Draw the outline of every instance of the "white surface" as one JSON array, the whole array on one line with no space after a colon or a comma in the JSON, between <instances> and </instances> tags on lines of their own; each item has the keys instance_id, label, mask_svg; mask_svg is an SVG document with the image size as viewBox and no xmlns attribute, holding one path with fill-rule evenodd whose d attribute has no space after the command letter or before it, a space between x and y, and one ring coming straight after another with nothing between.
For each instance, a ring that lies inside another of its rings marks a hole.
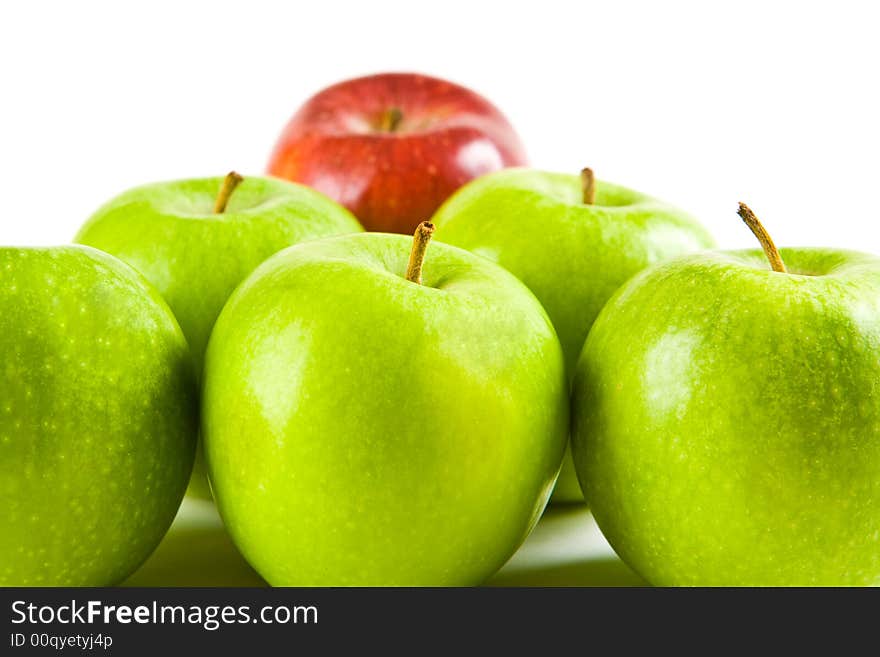
<instances>
[{"instance_id":1,"label":"white surface","mask_svg":"<svg viewBox=\"0 0 880 657\"><path fill-rule=\"evenodd\" d=\"M536 167L575 171L588 163L603 177L661 196L701 216L724 246L746 246L754 243L734 213L737 200L749 202L781 244L843 245L880 253L879 210L873 195L880 179L880 110L876 3L841 1L835 3L744 1L726 4L703 2L583 2L483 3L455 0L438 3L390 2L261 2L59 2L0 3L0 179L3 191L0 244L64 243L99 204L129 186L152 180L224 173L231 168L260 173L279 130L300 102L326 84L350 76L389 69L422 71L451 78L481 91L506 112L520 132Z\"/></svg>"}]
</instances>

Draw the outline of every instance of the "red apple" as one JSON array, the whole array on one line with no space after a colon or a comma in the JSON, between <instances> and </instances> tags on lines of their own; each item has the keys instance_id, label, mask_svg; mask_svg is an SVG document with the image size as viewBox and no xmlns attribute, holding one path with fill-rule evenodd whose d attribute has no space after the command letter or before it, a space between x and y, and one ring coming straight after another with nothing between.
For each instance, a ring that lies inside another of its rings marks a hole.
<instances>
[{"instance_id":1,"label":"red apple","mask_svg":"<svg viewBox=\"0 0 880 657\"><path fill-rule=\"evenodd\" d=\"M447 197L469 180L504 167L527 163L521 142L506 118L487 100L469 89L444 80L413 73L388 73L353 79L333 85L310 98L291 119L278 141L268 166L269 174L311 186L349 208L368 230L411 234L420 222L429 218Z\"/></svg>"}]
</instances>

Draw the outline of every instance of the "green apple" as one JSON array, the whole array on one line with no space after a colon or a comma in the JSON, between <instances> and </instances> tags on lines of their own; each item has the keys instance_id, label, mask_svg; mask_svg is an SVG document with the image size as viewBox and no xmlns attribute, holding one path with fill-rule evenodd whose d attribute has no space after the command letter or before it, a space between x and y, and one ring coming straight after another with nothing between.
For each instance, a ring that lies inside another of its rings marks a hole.
<instances>
[{"instance_id":1,"label":"green apple","mask_svg":"<svg viewBox=\"0 0 880 657\"><path fill-rule=\"evenodd\" d=\"M817 248L782 249L781 258L763 229L757 229L774 268L757 252L710 252L666 262L635 277L614 296L595 322L578 364L573 389L573 450L578 474L599 526L618 554L650 583L662 585L880 585L880 258L842 250Z\"/></svg>"},{"instance_id":2,"label":"green apple","mask_svg":"<svg viewBox=\"0 0 880 657\"><path fill-rule=\"evenodd\" d=\"M155 183L132 189L111 200L96 212L81 229L75 240L113 254L138 270L158 289L176 316L194 354L197 375L201 373L204 352L214 322L232 291L253 269L270 255L297 242L320 237L362 231L361 226L347 210L310 188L278 179L254 177L244 179L231 172L226 178L212 178ZM202 497L210 497L202 460L200 456L196 461L190 492Z\"/></svg>"},{"instance_id":3,"label":"green apple","mask_svg":"<svg viewBox=\"0 0 880 657\"><path fill-rule=\"evenodd\" d=\"M108 255L86 247L0 248L0 348L3 354L0 385L0 586L99 586L116 584L133 572L156 547L173 520L185 490L192 465L198 426L198 393L188 346L175 318L158 293L131 268Z\"/></svg>"},{"instance_id":4,"label":"green apple","mask_svg":"<svg viewBox=\"0 0 880 657\"><path fill-rule=\"evenodd\" d=\"M479 583L504 564L534 526L548 498L563 455L568 433L569 397L562 350L546 312L523 284L502 268L460 249L434 243L419 273L430 225L420 225L408 266L409 237L372 233L324 239L288 248L265 262L235 291L218 320L208 348L204 374L202 427L208 464L218 508L235 543L254 568L272 585L463 585Z\"/></svg>"},{"instance_id":5,"label":"green apple","mask_svg":"<svg viewBox=\"0 0 880 657\"><path fill-rule=\"evenodd\" d=\"M469 250L497 262L520 278L544 305L561 339L570 376L592 323L613 292L631 276L647 266L673 256L710 247L713 240L697 222L682 211L640 193L594 179L588 168L579 176L524 169L508 169L482 177L462 188L438 210L432 221L437 225L437 239ZM570 459L567 455L553 496L553 502L571 502L584 500Z\"/></svg>"}]
</instances>

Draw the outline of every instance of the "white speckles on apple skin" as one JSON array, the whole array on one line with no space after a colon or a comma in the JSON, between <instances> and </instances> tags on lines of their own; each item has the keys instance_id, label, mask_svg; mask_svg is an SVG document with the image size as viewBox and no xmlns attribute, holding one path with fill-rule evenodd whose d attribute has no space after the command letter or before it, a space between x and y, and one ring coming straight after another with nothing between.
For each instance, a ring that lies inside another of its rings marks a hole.
<instances>
[{"instance_id":1,"label":"white speckles on apple skin","mask_svg":"<svg viewBox=\"0 0 880 657\"><path fill-rule=\"evenodd\" d=\"M865 254L818 249L781 250L792 274L771 273L760 252L710 253L687 257L647 271L628 282L602 311L589 336L578 364L573 393L573 447L579 475L600 527L619 555L648 581L660 585L875 585L880 582L880 553L872 536L880 531L880 344L880 259ZM660 373L651 374L652 353L661 348L674 386ZM668 395L684 389L672 414ZM835 270L821 276L823 262L835 263ZM685 331L691 336L686 342L669 338ZM796 271L817 272L807 277Z\"/></svg>"},{"instance_id":2,"label":"white speckles on apple skin","mask_svg":"<svg viewBox=\"0 0 880 657\"><path fill-rule=\"evenodd\" d=\"M53 249L0 249L4 283L14 283L14 295L0 284L0 343L6 359L0 374L0 435L9 439L0 441L0 490L5 495L0 511L0 563L8 564L0 573L0 585L107 585L116 583L133 571L161 540L178 507L191 468L196 432L196 390L188 347L166 304L133 270L103 253L83 247L61 247ZM111 545L116 547L113 559L104 555Z\"/></svg>"}]
</instances>

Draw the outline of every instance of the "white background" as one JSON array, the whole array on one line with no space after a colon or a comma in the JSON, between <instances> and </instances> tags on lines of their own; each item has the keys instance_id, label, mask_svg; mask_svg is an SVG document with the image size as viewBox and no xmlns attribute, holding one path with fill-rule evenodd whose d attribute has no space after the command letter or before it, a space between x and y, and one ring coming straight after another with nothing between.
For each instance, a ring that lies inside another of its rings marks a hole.
<instances>
[{"instance_id":1,"label":"white background","mask_svg":"<svg viewBox=\"0 0 880 657\"><path fill-rule=\"evenodd\" d=\"M486 2L470 1L260 2L81 2L2 2L0 16L0 244L50 244L68 241L85 218L103 201L130 186L154 180L222 174L233 167L245 173L261 173L277 134L295 108L313 92L342 78L387 70L414 70L450 78L478 90L497 104L518 128L535 166L575 172L588 164L602 177L660 196L700 216L724 246L751 246L751 237L734 213L740 198L753 206L780 244L839 245L880 253L878 189L880 178L880 21L869 3L735 2L723 7L713 2Z\"/></svg>"}]
</instances>

